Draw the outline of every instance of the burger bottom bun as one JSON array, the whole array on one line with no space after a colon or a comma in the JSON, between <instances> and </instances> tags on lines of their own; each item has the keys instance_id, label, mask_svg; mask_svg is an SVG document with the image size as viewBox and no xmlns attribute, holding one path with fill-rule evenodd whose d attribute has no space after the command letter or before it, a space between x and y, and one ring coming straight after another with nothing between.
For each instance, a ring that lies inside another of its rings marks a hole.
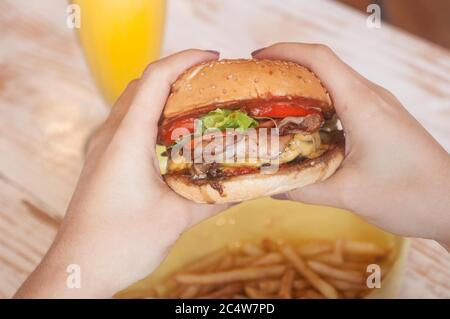
<instances>
[{"instance_id":1,"label":"burger bottom bun","mask_svg":"<svg viewBox=\"0 0 450 319\"><path fill-rule=\"evenodd\" d=\"M308 185L325 180L335 172L342 162L344 158L344 144L336 144L319 157L313 159L309 159L297 164L282 165L275 174L247 174L228 178L221 180L217 180L223 190L222 195L208 183L199 185L192 182L188 176L173 174L167 174L163 176L166 182L173 191L188 199L198 203L226 203L243 201L265 196L269 196L285 192Z\"/></svg>"}]
</instances>

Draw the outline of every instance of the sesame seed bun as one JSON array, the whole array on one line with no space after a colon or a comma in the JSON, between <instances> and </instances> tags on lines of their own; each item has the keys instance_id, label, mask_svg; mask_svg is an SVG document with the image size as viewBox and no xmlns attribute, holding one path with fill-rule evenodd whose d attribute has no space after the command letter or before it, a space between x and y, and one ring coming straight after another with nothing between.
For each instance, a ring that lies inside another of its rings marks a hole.
<instances>
[{"instance_id":1,"label":"sesame seed bun","mask_svg":"<svg viewBox=\"0 0 450 319\"><path fill-rule=\"evenodd\" d=\"M194 66L184 72L173 85L162 115L162 122L194 112L197 113L201 112L205 113L219 105L231 105L237 102L282 97L311 99L316 101L315 106L321 108L324 114L335 113L328 93L319 80L311 71L293 62L272 60L252 60L238 59L236 60L224 60L207 62Z\"/></svg>"}]
</instances>

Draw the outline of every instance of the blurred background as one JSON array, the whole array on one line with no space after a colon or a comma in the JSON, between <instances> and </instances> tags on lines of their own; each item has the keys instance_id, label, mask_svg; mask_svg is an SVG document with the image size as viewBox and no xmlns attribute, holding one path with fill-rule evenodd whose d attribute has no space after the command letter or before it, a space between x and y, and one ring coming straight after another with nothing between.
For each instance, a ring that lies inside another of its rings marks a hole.
<instances>
[{"instance_id":1,"label":"blurred background","mask_svg":"<svg viewBox=\"0 0 450 319\"><path fill-rule=\"evenodd\" d=\"M0 298L10 297L41 259L53 240L75 187L84 159L84 147L93 130L103 122L113 102L130 80L139 76L148 63L162 56L191 47L218 50L224 58L249 57L252 50L282 41L324 43L332 48L346 62L366 77L392 91L412 114L446 149L450 149L450 1L446 0L313 0L167 0L72 0L81 6L81 29L72 29L67 26L70 13L67 0L0 0ZM400 297L430 298L450 298L450 257L436 242L414 238L408 257L405 278L400 291ZM372 3L379 4L383 21L380 29L367 27L367 6Z\"/></svg>"},{"instance_id":2,"label":"blurred background","mask_svg":"<svg viewBox=\"0 0 450 319\"><path fill-rule=\"evenodd\" d=\"M366 13L367 6L373 3L380 5L382 12L382 18L387 22L406 31L450 49L450 1L446 0L434 0L430 1L424 0L380 0L376 1L366 0L336 0L342 3Z\"/></svg>"}]
</instances>

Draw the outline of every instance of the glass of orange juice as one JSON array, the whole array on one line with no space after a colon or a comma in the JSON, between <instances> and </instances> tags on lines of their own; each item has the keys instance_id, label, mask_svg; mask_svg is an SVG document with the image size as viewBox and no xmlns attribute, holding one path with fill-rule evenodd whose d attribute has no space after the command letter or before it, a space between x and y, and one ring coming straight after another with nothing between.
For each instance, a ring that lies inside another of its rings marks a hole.
<instances>
[{"instance_id":1,"label":"glass of orange juice","mask_svg":"<svg viewBox=\"0 0 450 319\"><path fill-rule=\"evenodd\" d=\"M72 0L71 3L79 5L81 23L78 34L80 41L85 53L87 61L98 85L110 106L122 92L130 81L140 76L146 65L159 57L161 47L165 13L165 0Z\"/></svg>"}]
</instances>

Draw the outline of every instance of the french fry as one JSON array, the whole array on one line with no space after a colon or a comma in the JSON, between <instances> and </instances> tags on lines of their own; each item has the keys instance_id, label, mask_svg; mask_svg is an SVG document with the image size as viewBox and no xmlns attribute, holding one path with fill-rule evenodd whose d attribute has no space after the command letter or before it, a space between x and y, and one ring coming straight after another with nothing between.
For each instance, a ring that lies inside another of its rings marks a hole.
<instances>
[{"instance_id":1,"label":"french fry","mask_svg":"<svg viewBox=\"0 0 450 319\"><path fill-rule=\"evenodd\" d=\"M281 252L287 260L289 260L300 274L311 283L311 285L319 291L324 297L335 299L339 297L339 295L335 288L323 279L307 266L300 256L299 257L289 244L284 244L279 247Z\"/></svg>"},{"instance_id":2,"label":"french fry","mask_svg":"<svg viewBox=\"0 0 450 319\"><path fill-rule=\"evenodd\" d=\"M255 299L264 299L271 298L271 296L264 293L255 288L248 285L246 285L244 289L245 293L248 298Z\"/></svg>"},{"instance_id":3,"label":"french fry","mask_svg":"<svg viewBox=\"0 0 450 319\"><path fill-rule=\"evenodd\" d=\"M365 272L368 264L367 262L347 261L343 261L333 253L329 254L325 254L312 257L311 258L310 260L318 261L324 263L328 265L333 266L344 269L355 270L362 271L360 272Z\"/></svg>"},{"instance_id":4,"label":"french fry","mask_svg":"<svg viewBox=\"0 0 450 319\"><path fill-rule=\"evenodd\" d=\"M333 251L329 252L324 252L318 254L315 254L309 257L309 258L326 263L331 265L338 266L343 264L344 262L343 249L344 242L342 240L338 240L333 244L327 244L322 243L323 248L323 252L325 249L331 245Z\"/></svg>"},{"instance_id":5,"label":"french fry","mask_svg":"<svg viewBox=\"0 0 450 319\"><path fill-rule=\"evenodd\" d=\"M269 252L273 252L278 250L278 244L276 243L272 240L268 238L264 238L261 243L264 250L265 250Z\"/></svg>"},{"instance_id":6,"label":"french fry","mask_svg":"<svg viewBox=\"0 0 450 319\"><path fill-rule=\"evenodd\" d=\"M292 286L295 274L294 270L292 268L288 268L287 270L281 279L281 283L279 293L278 292L279 297L288 299L292 298Z\"/></svg>"},{"instance_id":7,"label":"french fry","mask_svg":"<svg viewBox=\"0 0 450 319\"><path fill-rule=\"evenodd\" d=\"M367 272L366 271L368 263L364 262L358 262L346 261L341 265L339 266L343 269L354 270L363 272Z\"/></svg>"},{"instance_id":8,"label":"french fry","mask_svg":"<svg viewBox=\"0 0 450 319\"><path fill-rule=\"evenodd\" d=\"M299 299L322 299L325 297L314 289L306 289L304 290L295 290L293 293L293 297Z\"/></svg>"},{"instance_id":9,"label":"french fry","mask_svg":"<svg viewBox=\"0 0 450 319\"><path fill-rule=\"evenodd\" d=\"M264 250L256 245L251 243L247 243L242 246L242 250L246 255L253 256L260 256L260 255L264 254Z\"/></svg>"},{"instance_id":10,"label":"french fry","mask_svg":"<svg viewBox=\"0 0 450 319\"><path fill-rule=\"evenodd\" d=\"M167 297L167 298L172 299L176 299L180 298L180 296L183 292L185 288L185 286L179 286L177 287L171 291L170 292Z\"/></svg>"},{"instance_id":11,"label":"french fry","mask_svg":"<svg viewBox=\"0 0 450 319\"><path fill-rule=\"evenodd\" d=\"M248 297L242 294L237 294L231 297L234 299L248 299Z\"/></svg>"},{"instance_id":12,"label":"french fry","mask_svg":"<svg viewBox=\"0 0 450 319\"><path fill-rule=\"evenodd\" d=\"M370 242L359 241L351 240L345 240L343 247L344 253L348 255L355 255L375 257L382 257L386 256L389 252L388 250L374 243Z\"/></svg>"},{"instance_id":13,"label":"french fry","mask_svg":"<svg viewBox=\"0 0 450 319\"><path fill-rule=\"evenodd\" d=\"M216 264L209 266L206 272L213 271L227 270L233 267L234 265L234 260L235 256L231 254L229 254ZM205 295L221 287L220 285L216 284L214 285L201 285L199 290L198 295Z\"/></svg>"},{"instance_id":14,"label":"french fry","mask_svg":"<svg viewBox=\"0 0 450 319\"><path fill-rule=\"evenodd\" d=\"M329 265L335 266L339 266L343 264L343 258L338 255L334 253L325 253L327 254L323 254L311 257L310 259L312 260L319 261L325 263Z\"/></svg>"},{"instance_id":15,"label":"french fry","mask_svg":"<svg viewBox=\"0 0 450 319\"><path fill-rule=\"evenodd\" d=\"M367 265L370 264L375 263L379 263L383 258L384 257L380 257L368 255L350 255L346 254L345 257L344 257L347 262L364 263Z\"/></svg>"},{"instance_id":16,"label":"french fry","mask_svg":"<svg viewBox=\"0 0 450 319\"><path fill-rule=\"evenodd\" d=\"M176 275L175 278L179 283L190 284L199 284L203 285L214 284L220 284L238 281L246 281L281 276L287 267L283 265L274 265L276 266L256 267L249 267L238 269L201 274L197 274L181 273Z\"/></svg>"},{"instance_id":17,"label":"french fry","mask_svg":"<svg viewBox=\"0 0 450 319\"><path fill-rule=\"evenodd\" d=\"M226 270L232 268L232 267L234 264L234 256L232 255L228 255L222 259L219 263L216 270Z\"/></svg>"},{"instance_id":18,"label":"french fry","mask_svg":"<svg viewBox=\"0 0 450 319\"><path fill-rule=\"evenodd\" d=\"M219 289L222 286L219 284L213 284L211 285L200 285L200 289L198 295L205 295L210 293L214 291L215 290Z\"/></svg>"},{"instance_id":19,"label":"french fry","mask_svg":"<svg viewBox=\"0 0 450 319\"><path fill-rule=\"evenodd\" d=\"M236 256L235 259L234 263L236 267L245 267L250 265L256 260L260 257L258 256Z\"/></svg>"},{"instance_id":20,"label":"french fry","mask_svg":"<svg viewBox=\"0 0 450 319\"><path fill-rule=\"evenodd\" d=\"M329 253L333 251L333 244L330 242L309 242L299 247L297 251L303 257L310 257L325 253Z\"/></svg>"},{"instance_id":21,"label":"french fry","mask_svg":"<svg viewBox=\"0 0 450 319\"><path fill-rule=\"evenodd\" d=\"M279 280L263 280L258 282L258 288L264 293L269 294L273 294L280 290L280 285L281 285Z\"/></svg>"},{"instance_id":22,"label":"french fry","mask_svg":"<svg viewBox=\"0 0 450 319\"><path fill-rule=\"evenodd\" d=\"M243 283L230 283L208 294L203 295L198 297L198 298L203 299L207 299L224 298L228 296L232 296L233 295L242 293L244 287Z\"/></svg>"},{"instance_id":23,"label":"french fry","mask_svg":"<svg viewBox=\"0 0 450 319\"><path fill-rule=\"evenodd\" d=\"M231 269L234 263L234 256L230 254L217 263L210 266L208 268L205 272L216 271ZM221 287L219 286L221 285L214 284L216 285L200 285L200 289L199 290L198 295L203 295L208 294L213 291Z\"/></svg>"},{"instance_id":24,"label":"french fry","mask_svg":"<svg viewBox=\"0 0 450 319\"><path fill-rule=\"evenodd\" d=\"M148 288L134 289L120 294L120 298L127 299L134 299L153 298L157 298L158 296L157 291L152 287Z\"/></svg>"},{"instance_id":25,"label":"french fry","mask_svg":"<svg viewBox=\"0 0 450 319\"><path fill-rule=\"evenodd\" d=\"M344 298L349 299L358 299L363 297L368 293L367 291L359 290L351 290L347 291L343 291L342 294Z\"/></svg>"},{"instance_id":26,"label":"french fry","mask_svg":"<svg viewBox=\"0 0 450 319\"><path fill-rule=\"evenodd\" d=\"M182 299L190 299L195 298L198 294L200 290L201 285L190 285L186 287L185 288L179 295L179 298Z\"/></svg>"},{"instance_id":27,"label":"french fry","mask_svg":"<svg viewBox=\"0 0 450 319\"><path fill-rule=\"evenodd\" d=\"M301 290L306 288L310 288L311 286L309 282L305 280L301 279L297 279L293 281L293 288L296 290Z\"/></svg>"},{"instance_id":28,"label":"french fry","mask_svg":"<svg viewBox=\"0 0 450 319\"><path fill-rule=\"evenodd\" d=\"M224 251L223 249L216 252L210 254L190 264L185 267L185 271L190 272L204 271L205 269L218 263L226 254L225 249Z\"/></svg>"},{"instance_id":29,"label":"french fry","mask_svg":"<svg viewBox=\"0 0 450 319\"><path fill-rule=\"evenodd\" d=\"M352 270L344 270L330 266L320 262L312 260L308 260L307 263L309 267L320 275L332 278L346 281L354 283L364 283L365 279L364 275L360 272Z\"/></svg>"},{"instance_id":30,"label":"french fry","mask_svg":"<svg viewBox=\"0 0 450 319\"><path fill-rule=\"evenodd\" d=\"M284 259L283 256L276 252L270 252L260 256L249 264L251 264L251 266L257 266L270 265L277 264L281 263Z\"/></svg>"},{"instance_id":31,"label":"french fry","mask_svg":"<svg viewBox=\"0 0 450 319\"><path fill-rule=\"evenodd\" d=\"M341 291L351 291L356 290L356 291L368 289L368 287L364 284L358 284L346 281L330 278L329 277L329 282L336 288Z\"/></svg>"},{"instance_id":32,"label":"french fry","mask_svg":"<svg viewBox=\"0 0 450 319\"><path fill-rule=\"evenodd\" d=\"M169 294L167 293L171 293L174 291L178 288L180 288L179 284L175 281L174 277L174 273L170 275L166 276L163 281L153 286L156 291L158 296L156 297L160 298L165 297Z\"/></svg>"},{"instance_id":33,"label":"french fry","mask_svg":"<svg viewBox=\"0 0 450 319\"><path fill-rule=\"evenodd\" d=\"M343 251L344 247L344 241L342 240L336 240L334 244L333 253L334 259L335 257L336 262L339 262L341 265L344 261L344 255Z\"/></svg>"}]
</instances>

